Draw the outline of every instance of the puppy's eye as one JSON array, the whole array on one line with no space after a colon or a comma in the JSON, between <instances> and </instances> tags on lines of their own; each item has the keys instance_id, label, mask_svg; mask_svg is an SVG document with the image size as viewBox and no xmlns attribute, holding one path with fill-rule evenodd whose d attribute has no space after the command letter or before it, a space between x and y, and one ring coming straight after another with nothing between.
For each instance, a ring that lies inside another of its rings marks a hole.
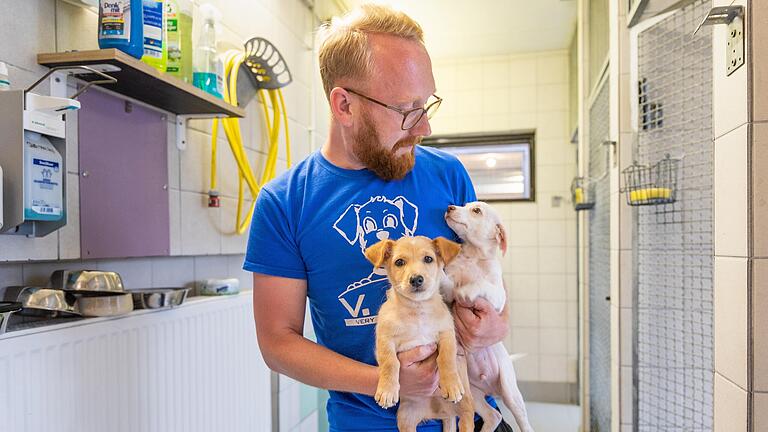
<instances>
[{"instance_id":1,"label":"puppy's eye","mask_svg":"<svg viewBox=\"0 0 768 432\"><path fill-rule=\"evenodd\" d=\"M432 263L434 261L433 257L429 256L425 256L424 258L424 262L427 263Z\"/></svg>"},{"instance_id":2,"label":"puppy's eye","mask_svg":"<svg viewBox=\"0 0 768 432\"><path fill-rule=\"evenodd\" d=\"M394 264L398 267L401 267L405 265L405 260L401 258L400 258L396 260Z\"/></svg>"},{"instance_id":3,"label":"puppy's eye","mask_svg":"<svg viewBox=\"0 0 768 432\"><path fill-rule=\"evenodd\" d=\"M476 207L472 209L473 213L478 214L478 215L482 214L482 210L478 207Z\"/></svg>"}]
</instances>

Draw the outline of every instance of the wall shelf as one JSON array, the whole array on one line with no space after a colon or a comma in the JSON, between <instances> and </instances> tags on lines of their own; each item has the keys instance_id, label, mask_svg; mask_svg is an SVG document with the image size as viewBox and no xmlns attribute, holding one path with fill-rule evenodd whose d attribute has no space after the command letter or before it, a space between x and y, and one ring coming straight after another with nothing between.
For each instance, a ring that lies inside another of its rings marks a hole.
<instances>
[{"instance_id":1,"label":"wall shelf","mask_svg":"<svg viewBox=\"0 0 768 432\"><path fill-rule=\"evenodd\" d=\"M46 67L106 64L118 67L120 71L106 72L118 80L117 84L107 84L102 87L117 93L140 101L177 115L201 117L210 116L210 117L225 116L243 118L246 112L241 108L234 106L170 75L160 73L152 67L116 49L96 50L38 54L37 62ZM79 80L90 81L99 78L95 75L78 75Z\"/></svg>"}]
</instances>

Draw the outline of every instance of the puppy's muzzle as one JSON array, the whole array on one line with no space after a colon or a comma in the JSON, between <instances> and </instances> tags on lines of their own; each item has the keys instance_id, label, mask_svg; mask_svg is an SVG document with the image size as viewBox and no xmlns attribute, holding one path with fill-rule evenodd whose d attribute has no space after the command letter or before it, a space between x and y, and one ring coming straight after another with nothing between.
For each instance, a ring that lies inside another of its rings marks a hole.
<instances>
[{"instance_id":1,"label":"puppy's muzzle","mask_svg":"<svg viewBox=\"0 0 768 432\"><path fill-rule=\"evenodd\" d=\"M423 286L424 280L423 276L419 275L413 275L415 276L411 276L410 280L409 280L412 291L416 292L420 292L424 289Z\"/></svg>"}]
</instances>

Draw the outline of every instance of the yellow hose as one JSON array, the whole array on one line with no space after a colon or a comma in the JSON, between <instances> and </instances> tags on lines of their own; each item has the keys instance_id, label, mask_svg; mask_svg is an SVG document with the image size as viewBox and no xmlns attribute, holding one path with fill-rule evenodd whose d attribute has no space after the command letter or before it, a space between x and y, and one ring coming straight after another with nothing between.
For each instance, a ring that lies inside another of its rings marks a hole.
<instances>
[{"instance_id":1,"label":"yellow hose","mask_svg":"<svg viewBox=\"0 0 768 432\"><path fill-rule=\"evenodd\" d=\"M267 183L275 177L276 165L279 146L280 122L282 118L286 136L286 154L287 166L291 167L290 140L288 129L287 114L281 89L267 91L269 96L273 112L271 118L262 89L258 89L257 94L264 110L265 125L269 142L267 158L258 184L251 168L243 142L239 119L233 118L214 119L213 123L210 188L209 195L217 194L216 189L217 164L216 160L218 129L219 122L223 127L238 168L238 197L235 226L237 234L245 233L250 222L255 206L256 198L262 186ZM225 53L224 88L223 95L226 102L237 106L237 83L239 67L245 60L242 52L232 50ZM241 217L245 192L243 183L247 184L253 201L245 218Z\"/></svg>"}]
</instances>

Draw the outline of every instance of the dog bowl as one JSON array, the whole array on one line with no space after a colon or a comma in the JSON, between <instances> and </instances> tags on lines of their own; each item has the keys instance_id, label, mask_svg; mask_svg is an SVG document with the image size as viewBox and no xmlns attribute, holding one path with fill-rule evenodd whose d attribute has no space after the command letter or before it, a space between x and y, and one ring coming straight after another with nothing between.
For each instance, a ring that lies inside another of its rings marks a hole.
<instances>
[{"instance_id":1,"label":"dog bowl","mask_svg":"<svg viewBox=\"0 0 768 432\"><path fill-rule=\"evenodd\" d=\"M133 311L133 301L131 293L83 293L78 295L75 304L75 310L80 314L87 317L103 317L123 315Z\"/></svg>"},{"instance_id":2,"label":"dog bowl","mask_svg":"<svg viewBox=\"0 0 768 432\"><path fill-rule=\"evenodd\" d=\"M5 333L7 325L9 319L11 314L20 311L22 307L21 303L17 302L0 302L0 334Z\"/></svg>"},{"instance_id":3,"label":"dog bowl","mask_svg":"<svg viewBox=\"0 0 768 432\"><path fill-rule=\"evenodd\" d=\"M123 293L124 291L122 280L118 273L112 272L88 270L58 270L53 272L50 279L53 287L67 291L90 292L108 292Z\"/></svg>"},{"instance_id":4,"label":"dog bowl","mask_svg":"<svg viewBox=\"0 0 768 432\"><path fill-rule=\"evenodd\" d=\"M22 308L18 315L46 317L53 318L63 316L79 315L74 308L75 297L71 294L61 290L44 287L24 286L13 286L6 289L5 298L8 300L14 300L20 303Z\"/></svg>"},{"instance_id":5,"label":"dog bowl","mask_svg":"<svg viewBox=\"0 0 768 432\"><path fill-rule=\"evenodd\" d=\"M190 288L156 288L129 290L133 297L134 309L151 309L170 308L181 305L187 297Z\"/></svg>"}]
</instances>

